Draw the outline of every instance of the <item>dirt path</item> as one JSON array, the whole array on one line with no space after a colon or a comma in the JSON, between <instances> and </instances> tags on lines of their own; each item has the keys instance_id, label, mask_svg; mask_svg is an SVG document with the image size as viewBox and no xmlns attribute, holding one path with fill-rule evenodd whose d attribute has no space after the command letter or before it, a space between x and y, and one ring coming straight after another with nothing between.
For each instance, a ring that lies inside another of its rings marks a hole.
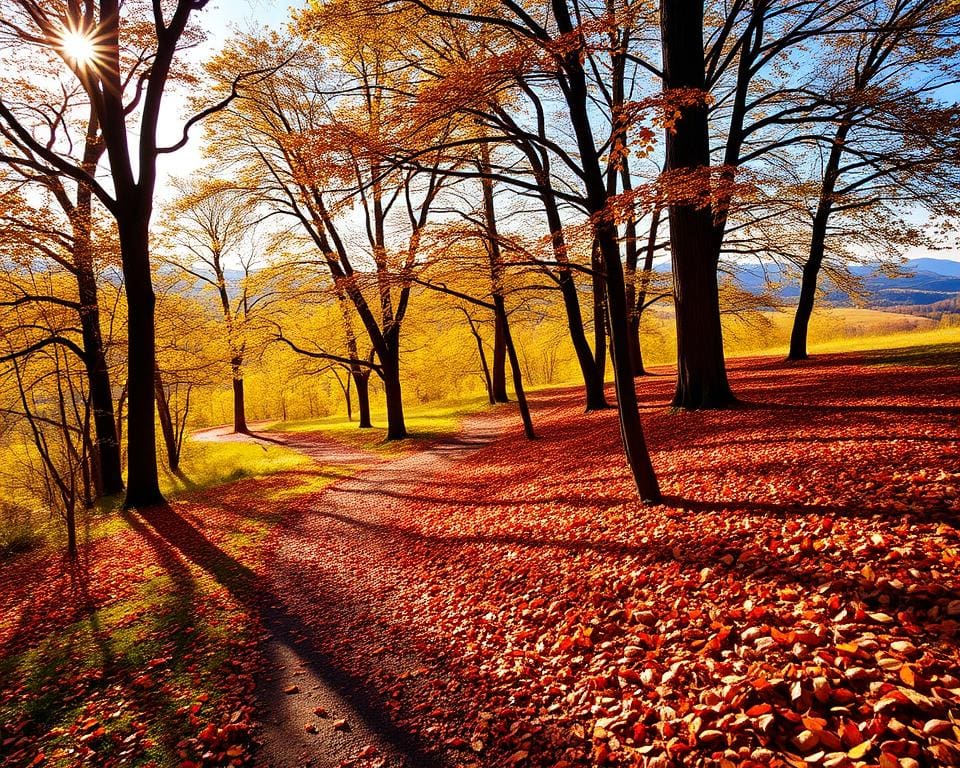
<instances>
[{"instance_id":1,"label":"dirt path","mask_svg":"<svg viewBox=\"0 0 960 768\"><path fill-rule=\"evenodd\" d=\"M439 442L418 453L390 461L305 434L263 434L259 438L285 443L324 464L368 466L357 474L311 496L286 518L271 539L266 588L282 602L264 608L265 623L272 637L266 644L267 665L256 684L263 725L260 765L273 767L404 766L415 768L444 765L429 755L430 748L392 724L390 706L373 679L360 679L333 659L349 654L346 637L379 659L371 675L413 673L423 662L414 649L400 647L381 614L382 604L362 587L375 582L380 593L406 578L392 554L404 545L383 524L422 486L448 472L459 459L497 438L510 416L469 419L458 437Z\"/></svg>"}]
</instances>

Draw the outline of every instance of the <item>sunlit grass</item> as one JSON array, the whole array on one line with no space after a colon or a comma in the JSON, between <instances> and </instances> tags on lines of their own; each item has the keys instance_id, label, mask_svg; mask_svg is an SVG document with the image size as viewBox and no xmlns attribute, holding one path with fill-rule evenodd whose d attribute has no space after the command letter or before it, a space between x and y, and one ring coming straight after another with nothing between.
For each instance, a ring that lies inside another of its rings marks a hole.
<instances>
[{"instance_id":1,"label":"sunlit grass","mask_svg":"<svg viewBox=\"0 0 960 768\"><path fill-rule=\"evenodd\" d=\"M160 481L162 493L169 498L177 497L185 492L200 490L247 478L260 477L301 468L311 463L309 459L296 451L279 445L245 441L207 441L187 440L184 445L178 472L173 474L161 457L160 464Z\"/></svg>"},{"instance_id":2,"label":"sunlit grass","mask_svg":"<svg viewBox=\"0 0 960 768\"><path fill-rule=\"evenodd\" d=\"M360 430L356 421L346 421L342 415L297 421L275 423L264 427L264 431L291 432L321 432L327 437L359 449L391 456L401 455L419 449L426 443L457 434L461 428L464 418L491 408L486 397L474 397L456 402L443 402L406 408L404 413L406 426L411 439L398 441L387 441L386 415L383 409L372 409L371 418L373 428Z\"/></svg>"},{"instance_id":3,"label":"sunlit grass","mask_svg":"<svg viewBox=\"0 0 960 768\"><path fill-rule=\"evenodd\" d=\"M960 326L949 327L939 326L933 321L925 318L867 309L845 308L825 308L814 312L811 320L808 338L808 351L811 355L862 352L955 343L960 343ZM765 314L755 327L730 327L725 333L725 346L728 357L779 356L786 357L793 319L793 310Z\"/></svg>"},{"instance_id":4,"label":"sunlit grass","mask_svg":"<svg viewBox=\"0 0 960 768\"><path fill-rule=\"evenodd\" d=\"M810 345L811 353L829 353L868 352L880 350L898 350L910 348L916 349L918 354L914 357L918 360L924 356L923 350L931 351L940 346L954 346L960 344L960 327L955 328L940 328L929 331L868 336L860 338L837 339ZM938 364L935 356L930 359L930 364Z\"/></svg>"},{"instance_id":5,"label":"sunlit grass","mask_svg":"<svg viewBox=\"0 0 960 768\"><path fill-rule=\"evenodd\" d=\"M200 701L199 716L216 710L224 693L212 682L221 678L220 668L233 653L233 642L246 640L246 631L238 620L238 605L222 597L223 591L216 579L195 566L185 563L186 582L182 574L177 580L157 567L144 568L144 578L129 595L90 612L83 618L52 633L28 650L0 660L0 676L21 681L28 696L13 698L0 706L0 722L15 723L27 718L51 735L44 745L48 766L76 765L77 722L89 721L105 729L93 743L99 758L114 758L131 765L171 765L179 762L171 748L185 738L195 735L199 727L182 716L183 708ZM122 753L136 721L144 719L144 706L151 709L145 740L140 740L141 751L134 757ZM227 554L239 558L257 539L256 530L253 539L231 536L220 544ZM122 680L128 696L106 708L100 704L105 691ZM129 518L117 517L122 524L117 532L129 532Z\"/></svg>"}]
</instances>

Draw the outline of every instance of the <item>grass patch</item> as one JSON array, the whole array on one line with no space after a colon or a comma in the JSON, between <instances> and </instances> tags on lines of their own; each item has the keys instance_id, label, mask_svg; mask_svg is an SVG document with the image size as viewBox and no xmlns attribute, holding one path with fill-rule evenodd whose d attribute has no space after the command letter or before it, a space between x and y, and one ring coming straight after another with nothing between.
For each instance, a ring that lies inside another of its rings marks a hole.
<instances>
[{"instance_id":1,"label":"grass patch","mask_svg":"<svg viewBox=\"0 0 960 768\"><path fill-rule=\"evenodd\" d=\"M924 345L867 351L863 356L863 361L868 364L875 365L931 367L939 366L960 367L960 342L952 343L928 344Z\"/></svg>"},{"instance_id":2,"label":"grass patch","mask_svg":"<svg viewBox=\"0 0 960 768\"><path fill-rule=\"evenodd\" d=\"M356 422L345 422L342 416L333 416L300 421L280 422L268 426L264 430L291 433L320 431L329 438L356 448L392 457L404 455L419 449L426 443L454 435L460 431L464 418L491 408L486 397L482 396L455 402L443 402L404 409L405 423L411 439L396 441L386 440L385 410L374 410L371 415L374 426L369 429L358 429Z\"/></svg>"},{"instance_id":3,"label":"grass patch","mask_svg":"<svg viewBox=\"0 0 960 768\"><path fill-rule=\"evenodd\" d=\"M122 597L90 610L80 619L45 636L31 649L0 659L0 736L9 736L3 729L24 723L22 736L38 740L37 746L46 756L45 766L70 766L89 761L119 760L123 764L139 766L180 764L178 743L195 736L208 721L220 722L224 705L228 712L236 691L221 687L224 666L232 664L239 646L251 640L243 606L230 596L214 576L184 559L182 572L151 565L143 568L143 579ZM243 522L234 529L230 520L217 545L231 558L241 562L269 532L268 525ZM138 527L135 516L122 515L102 524L97 532L127 533ZM64 594L65 601L78 598Z\"/></svg>"},{"instance_id":4,"label":"grass patch","mask_svg":"<svg viewBox=\"0 0 960 768\"><path fill-rule=\"evenodd\" d=\"M960 345L960 326L922 328L911 330L898 330L902 318L907 317L909 321L926 319L868 310L845 310L827 309L816 315L820 326L811 329L807 350L811 355L857 353L877 357L874 353L902 352L906 364L919 364L929 354L933 365L955 365L948 351L941 352L937 349ZM765 344L744 345L734 342L726 344L728 358L761 356L786 357L789 346L789 324L793 317L783 313L770 314L772 324Z\"/></svg>"},{"instance_id":5,"label":"grass patch","mask_svg":"<svg viewBox=\"0 0 960 768\"><path fill-rule=\"evenodd\" d=\"M208 441L188 440L184 445L179 471L173 474L164 463L160 468L160 483L162 492L169 498L175 497L187 492L199 490L247 478L266 476L280 472L298 469L310 464L310 460L295 450L278 445L239 441Z\"/></svg>"},{"instance_id":6,"label":"grass patch","mask_svg":"<svg viewBox=\"0 0 960 768\"><path fill-rule=\"evenodd\" d=\"M910 332L874 335L816 342L809 347L811 353L851 353L898 352L907 354L915 361L922 359L927 353L936 356L936 348L960 346L960 327L952 327Z\"/></svg>"}]
</instances>

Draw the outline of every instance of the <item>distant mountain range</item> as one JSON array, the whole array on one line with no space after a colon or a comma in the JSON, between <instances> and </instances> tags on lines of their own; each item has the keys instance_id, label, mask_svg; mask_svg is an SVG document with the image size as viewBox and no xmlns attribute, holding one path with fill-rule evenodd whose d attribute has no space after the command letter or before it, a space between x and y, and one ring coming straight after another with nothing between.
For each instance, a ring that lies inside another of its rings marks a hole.
<instances>
[{"instance_id":1,"label":"distant mountain range","mask_svg":"<svg viewBox=\"0 0 960 768\"><path fill-rule=\"evenodd\" d=\"M926 257L909 260L904 266L907 276L893 278L876 274L872 267L855 267L852 273L863 278L869 306L884 309L895 308L910 311L915 307L923 315L922 307L943 303L938 309L952 314L960 296L960 261ZM781 283L782 287L773 293L787 303L795 301L799 295L799 281L794 278L786 278L777 264L767 263L761 266L754 264L739 264L733 274L742 287L754 293L762 293L768 289L768 283ZM852 302L846 294L838 290L828 290L826 302L839 306L849 306ZM243 271L227 269L225 275L228 285L236 286L243 280ZM196 294L210 287L198 279L190 284L189 291ZM658 259L654 271L669 273L670 267L668 259Z\"/></svg>"},{"instance_id":2,"label":"distant mountain range","mask_svg":"<svg viewBox=\"0 0 960 768\"><path fill-rule=\"evenodd\" d=\"M870 267L857 267L852 270L853 274L863 278L870 305L879 308L902 307L933 304L957 298L960 294L960 262L951 260L925 257L909 260L904 267L910 275L893 278L878 274ZM799 294L799 283L795 280L785 280L781 271L776 265L752 266L743 265L735 271L735 277L742 286L748 290L759 293L767 288L768 281L783 282L783 287L776 291L776 295L788 302L797 298ZM840 305L850 304L849 296L838 290L828 290L826 301Z\"/></svg>"}]
</instances>

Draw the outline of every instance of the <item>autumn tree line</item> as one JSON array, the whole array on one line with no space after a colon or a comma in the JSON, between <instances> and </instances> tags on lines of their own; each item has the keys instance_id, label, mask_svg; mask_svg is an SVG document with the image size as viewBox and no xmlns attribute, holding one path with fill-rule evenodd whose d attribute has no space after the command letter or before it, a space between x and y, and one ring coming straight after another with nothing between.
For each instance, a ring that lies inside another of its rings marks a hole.
<instances>
[{"instance_id":1,"label":"autumn tree line","mask_svg":"<svg viewBox=\"0 0 960 768\"><path fill-rule=\"evenodd\" d=\"M124 491L128 508L159 504L158 460L176 469L197 384L231 386L235 431L248 431L244 373L281 349L311 375L336 380L361 428L370 427L370 386L385 401L388 438L405 439L404 384L411 338L439 305L475 344L475 363L491 402L507 402L510 384L526 437L537 437L524 392L524 351L516 341L518 318L553 312L577 367L587 411L617 407L624 452L640 498L655 503L661 496L639 415L635 380L644 370L644 316L659 306L674 317L677 356L676 409L728 408L738 404L725 372L723 317L765 301L738 288L727 272L744 261L774 263L800 284L788 358L806 359L810 317L825 279L849 286L851 264L876 262L892 270L906 247L942 243L951 233L959 168L957 90L960 6L946 0L660 0L463 1L459 0L310 0L281 29L240 31L199 66L194 55L212 15L205 1L2 0L0 107L0 327L0 434L29 443L48 504L72 522L78 508ZM191 142L202 146L206 166L161 186L159 163ZM189 109L171 140L161 124L175 94L190 93ZM434 355L447 355L438 332Z\"/></svg>"}]
</instances>

